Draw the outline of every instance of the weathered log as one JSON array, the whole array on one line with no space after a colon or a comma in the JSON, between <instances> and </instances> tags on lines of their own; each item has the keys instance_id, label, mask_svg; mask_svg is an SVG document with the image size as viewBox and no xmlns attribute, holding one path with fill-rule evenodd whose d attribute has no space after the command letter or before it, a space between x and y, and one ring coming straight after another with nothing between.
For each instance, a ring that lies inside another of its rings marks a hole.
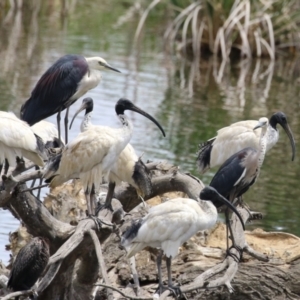
<instances>
[{"instance_id":1,"label":"weathered log","mask_svg":"<svg viewBox=\"0 0 300 300\"><path fill-rule=\"evenodd\" d=\"M119 199L126 212L130 211L130 215L122 214L126 221L119 229L104 225L99 231L93 219L80 220L84 214L84 208L76 208L68 206L72 201L67 200L78 197L81 204L83 195L77 182L62 186L59 192L51 194L52 200L62 199L52 211L57 217L61 217L59 211L71 214L73 218L64 218L62 222L52 216L42 203L29 192L22 192L27 189L25 182L30 178L40 177L42 171L34 171L28 174L24 173L10 177L5 177L2 182L3 188L0 193L0 206L8 208L26 227L32 235L47 237L50 241L52 254L47 271L41 280L37 290L40 299L62 298L66 299L87 298L96 288L101 300L107 295L97 278L102 278L102 269L106 268L109 280L114 289L113 294L116 299L125 298L115 290L120 290L132 299L150 299L157 286L157 274L155 262L155 250L147 249L136 255L136 267L141 285L139 296L135 295L132 285L133 281L129 264L125 256L125 250L120 248L119 235L131 222L133 218L139 218L148 212L142 205L132 211L141 201L133 188L123 184L116 189L114 196ZM244 251L242 258L240 252L235 252L236 257L242 259L241 263L230 257L225 258L225 231L217 228L208 235L200 233L182 246L181 252L172 264L174 281L180 283L188 298L197 299L298 299L300 294L299 285L300 257L300 242L297 237L290 235L283 240L287 251L278 253L273 251L277 256L273 258L270 249L252 241L254 235L246 232L246 240L238 222L234 219L233 224L235 234L239 234L236 241ZM162 163L150 163L153 187L152 195L146 195L145 200L157 195L172 191L181 191L196 200L203 186L202 182L197 178L180 172L177 167ZM103 251L106 267L100 267L101 255L94 233L96 233ZM259 262L257 258L272 258L267 262ZM270 235L260 233L262 242ZM111 214L107 214L105 222L110 222ZM166 293L160 297L173 298ZM228 290L223 284L234 289ZM62 198L59 193L65 193ZM254 258L245 252L250 253Z\"/></svg>"}]
</instances>

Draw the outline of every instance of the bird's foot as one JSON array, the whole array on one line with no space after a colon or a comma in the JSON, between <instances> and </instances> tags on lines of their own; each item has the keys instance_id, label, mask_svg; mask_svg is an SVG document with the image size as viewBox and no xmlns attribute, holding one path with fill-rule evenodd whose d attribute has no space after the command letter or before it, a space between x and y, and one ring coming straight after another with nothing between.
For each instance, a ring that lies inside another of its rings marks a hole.
<instances>
[{"instance_id":1,"label":"bird's foot","mask_svg":"<svg viewBox=\"0 0 300 300\"><path fill-rule=\"evenodd\" d=\"M227 250L227 255L225 256L229 256L231 257L238 263L242 260L243 250L244 249L234 244L228 249ZM238 253L238 255L234 253L232 253L231 249L236 249Z\"/></svg>"},{"instance_id":2,"label":"bird's foot","mask_svg":"<svg viewBox=\"0 0 300 300\"><path fill-rule=\"evenodd\" d=\"M109 223L106 222L100 219L96 216L88 213L89 212L86 212L87 216L86 218L88 218L92 219L95 223L97 230L97 231L101 231L100 230L104 224L105 225L108 226L112 226L113 228L113 224Z\"/></svg>"},{"instance_id":3,"label":"bird's foot","mask_svg":"<svg viewBox=\"0 0 300 300\"><path fill-rule=\"evenodd\" d=\"M101 204L99 203L96 208L96 214L97 216L99 212L105 209L109 210L109 211L113 212L113 209L111 204Z\"/></svg>"},{"instance_id":4,"label":"bird's foot","mask_svg":"<svg viewBox=\"0 0 300 300\"><path fill-rule=\"evenodd\" d=\"M166 290L170 291L174 296L177 299L183 299L187 300L187 299L184 293L183 294L179 286L172 286L174 285L165 286L161 285L163 286L159 286L155 292L155 294L159 294L159 295L163 294Z\"/></svg>"}]
</instances>

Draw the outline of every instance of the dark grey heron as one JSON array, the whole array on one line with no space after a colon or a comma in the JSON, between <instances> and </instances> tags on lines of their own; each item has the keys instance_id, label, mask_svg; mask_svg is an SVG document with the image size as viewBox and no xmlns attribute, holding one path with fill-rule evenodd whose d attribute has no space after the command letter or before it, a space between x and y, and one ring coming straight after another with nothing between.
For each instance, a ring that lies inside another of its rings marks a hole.
<instances>
[{"instance_id":1,"label":"dark grey heron","mask_svg":"<svg viewBox=\"0 0 300 300\"><path fill-rule=\"evenodd\" d=\"M150 115L136 106L129 100L122 98L116 103L115 110L117 115L122 124L122 128L112 128L104 126L93 126L89 129L80 133L74 140L67 144L61 154L49 160L45 168L44 177L51 187L55 187L60 185L70 179L80 178L85 191L89 215L95 215L95 194L99 189L103 176L107 181L110 171L119 155L130 141L133 127L131 122L124 113L125 110L130 110L138 113L149 119L157 125L165 136L164 131L159 123Z\"/></svg>"},{"instance_id":2,"label":"dark grey heron","mask_svg":"<svg viewBox=\"0 0 300 300\"><path fill-rule=\"evenodd\" d=\"M31 96L22 106L20 115L22 120L26 121L30 126L56 113L57 113L57 121L59 136L61 138L60 123L60 113L66 108L65 125L65 142L68 142L67 136L68 128L68 119L69 107L79 98L91 89L95 88L101 82L101 75L100 71L104 69L109 69L120 73L120 71L112 67L101 57L92 57L86 58L80 55L65 55L57 60L41 77L32 91Z\"/></svg>"},{"instance_id":3,"label":"dark grey heron","mask_svg":"<svg viewBox=\"0 0 300 300\"><path fill-rule=\"evenodd\" d=\"M200 145L200 147L197 159L197 163L200 173L205 173L210 168L223 164L230 156L247 147L251 147L258 150L260 134L260 130L253 131L253 127L256 125L257 121L253 120L247 120L234 123L219 130L216 137L212 138ZM277 124L280 124L283 128L288 136L292 147L292 160L294 160L295 154L295 141L291 130L288 124L286 115L282 112L277 112L272 115L269 121L269 124L267 132L267 144L266 151L269 151L277 142L279 137L279 133L277 128Z\"/></svg>"},{"instance_id":4,"label":"dark grey heron","mask_svg":"<svg viewBox=\"0 0 300 300\"><path fill-rule=\"evenodd\" d=\"M21 248L14 262L12 267L7 285L8 288L10 288L14 291L19 291L28 290L33 287L37 280L41 276L47 265L50 257L48 240L40 237L34 237L28 244Z\"/></svg>"},{"instance_id":5,"label":"dark grey heron","mask_svg":"<svg viewBox=\"0 0 300 300\"><path fill-rule=\"evenodd\" d=\"M239 218L244 228L244 223L236 208L213 188L208 186L203 189L200 194L200 202L186 198L180 198L172 199L156 206L152 207L147 215L141 219L134 222L122 235L121 243L127 251L127 257L131 257L143 249L148 246L160 249L157 259L157 263L159 282L158 290L161 295L164 289L162 279L161 268L162 254L164 253L166 257L168 276L168 288L166 288L180 293L179 287L174 286L172 282L171 269L171 260L177 256L179 247L186 241L198 232L198 231L208 229L214 226L217 220L218 213L214 203L221 203L227 205Z\"/></svg>"},{"instance_id":6,"label":"dark grey heron","mask_svg":"<svg viewBox=\"0 0 300 300\"><path fill-rule=\"evenodd\" d=\"M134 187L140 197L143 197L150 194L152 190L151 180L149 171L141 159L137 155L134 149L131 144L127 144L116 160L111 169L109 175L109 185L108 192L106 197L105 204L100 208L104 208L112 210L111 203L114 191L115 186L123 181L128 183ZM70 129L76 116L83 110L85 110L85 115L80 126L81 132L83 132L90 129L94 126L91 122L91 118L93 110L93 99L89 97L84 99L83 99L81 107L76 111L70 124Z\"/></svg>"}]
</instances>

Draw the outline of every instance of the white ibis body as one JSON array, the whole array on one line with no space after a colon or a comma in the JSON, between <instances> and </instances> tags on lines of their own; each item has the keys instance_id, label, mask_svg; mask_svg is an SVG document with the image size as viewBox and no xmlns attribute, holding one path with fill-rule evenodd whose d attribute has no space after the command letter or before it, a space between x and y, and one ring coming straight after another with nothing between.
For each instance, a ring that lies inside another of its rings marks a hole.
<instances>
[{"instance_id":1,"label":"white ibis body","mask_svg":"<svg viewBox=\"0 0 300 300\"><path fill-rule=\"evenodd\" d=\"M35 134L39 136L42 140L45 145L46 148L57 148L61 146L61 142L63 146L64 145L64 141L59 139L59 136L58 131L56 127L53 123L43 120L31 126L31 128Z\"/></svg>"},{"instance_id":2,"label":"white ibis body","mask_svg":"<svg viewBox=\"0 0 300 300\"><path fill-rule=\"evenodd\" d=\"M244 227L244 224L240 215L234 206L223 197L212 187L205 187L201 192L199 202L192 199L184 198L179 198L173 199L158 205L151 208L146 216L132 224L122 235L121 243L127 251L127 256L130 257L148 246L161 249L167 258L168 280L168 287L173 290L171 274L171 259L177 256L179 247L186 241L198 232L198 231L208 229L215 225L217 218L217 210L214 204L216 202L220 202L228 206L231 210L237 214L241 221ZM159 281L159 291L162 292L161 263L161 257L162 253L160 252L157 262Z\"/></svg>"},{"instance_id":3,"label":"white ibis body","mask_svg":"<svg viewBox=\"0 0 300 300\"><path fill-rule=\"evenodd\" d=\"M48 241L40 237L34 237L28 244L21 248L13 264L8 282L6 286L14 291L21 291L30 289L35 283L42 274L48 263L50 255L49 252L49 246Z\"/></svg>"},{"instance_id":4,"label":"white ibis body","mask_svg":"<svg viewBox=\"0 0 300 300\"><path fill-rule=\"evenodd\" d=\"M60 112L67 108L65 120L65 124L66 144L67 142L67 136L68 114L69 107L79 98L91 89L95 88L101 82L101 75L100 71L104 69L109 69L120 73L120 71L112 67L101 57L92 57L86 58L80 55L65 55L57 60L41 77L32 91L31 96L24 104L21 109L21 119L32 125L58 112L57 118L59 135L60 137Z\"/></svg>"},{"instance_id":5,"label":"white ibis body","mask_svg":"<svg viewBox=\"0 0 300 300\"><path fill-rule=\"evenodd\" d=\"M115 186L122 182L126 182L133 186L137 191L138 194L142 196L148 195L152 192L152 187L150 175L150 172L142 161L137 155L134 149L131 144L127 144L120 154L117 158L110 171L109 176L109 188L106 199L104 207L112 210L111 203ZM76 116L83 110L85 110L85 115L80 127L81 133L94 127L91 122L91 118L93 111L93 99L89 97L84 99L83 99L81 107L77 111L74 116L71 122L70 129ZM114 129L108 127L104 127L103 130L107 131L114 130Z\"/></svg>"},{"instance_id":6,"label":"white ibis body","mask_svg":"<svg viewBox=\"0 0 300 300\"><path fill-rule=\"evenodd\" d=\"M95 191L98 191L103 177L107 180L110 170L121 152L129 142L132 134L132 125L124 113L125 110L132 110L145 116L157 125L164 135L163 130L159 123L151 116L136 106L128 100L122 98L117 103L115 107L116 113L122 124L122 127L113 129L105 126L93 126L89 129L80 133L74 140L67 144L62 153L53 159L47 164L44 177L51 187L55 187L70 179L76 178L80 178L86 194L88 209L89 214L95 214L94 201Z\"/></svg>"},{"instance_id":7,"label":"white ibis body","mask_svg":"<svg viewBox=\"0 0 300 300\"><path fill-rule=\"evenodd\" d=\"M200 173L205 173L210 168L221 165L231 156L237 152L247 147L251 147L255 149L259 148L260 129L253 131L253 129L258 122L254 120L247 120L234 123L227 127L225 127L219 130L217 136L200 145L200 147L197 159L197 163ZM279 137L279 133L277 128L277 124L280 124L284 129L290 140L292 148L292 160L294 160L295 152L295 141L291 130L288 124L286 116L283 112L277 112L271 116L267 130L267 140L266 151L269 151L277 142Z\"/></svg>"},{"instance_id":8,"label":"white ibis body","mask_svg":"<svg viewBox=\"0 0 300 300\"><path fill-rule=\"evenodd\" d=\"M16 167L16 157L24 157L30 160L40 167L44 165L43 159L46 158L44 151L44 145L41 139L37 136L34 133L28 124L18 118L12 113L0 111L0 165L7 159L9 166ZM8 169L8 166L5 167Z\"/></svg>"}]
</instances>

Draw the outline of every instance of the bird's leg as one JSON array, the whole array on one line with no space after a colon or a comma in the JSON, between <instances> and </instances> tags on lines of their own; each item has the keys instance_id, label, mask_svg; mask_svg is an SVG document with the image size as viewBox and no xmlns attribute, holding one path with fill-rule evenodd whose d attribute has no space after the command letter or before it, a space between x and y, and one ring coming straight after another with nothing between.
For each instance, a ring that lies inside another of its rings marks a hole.
<instances>
[{"instance_id":1,"label":"bird's leg","mask_svg":"<svg viewBox=\"0 0 300 300\"><path fill-rule=\"evenodd\" d=\"M166 262L168 277L168 289L173 293L176 298L182 298L186 299L186 298L181 291L180 287L178 286L174 286L172 282L172 276L171 267L172 257L166 257Z\"/></svg>"},{"instance_id":2,"label":"bird's leg","mask_svg":"<svg viewBox=\"0 0 300 300\"><path fill-rule=\"evenodd\" d=\"M162 260L163 251L160 249L158 254L157 257L157 264L158 274L159 284L158 291L159 289L159 294L162 294L163 293L163 289L162 274L161 270Z\"/></svg>"},{"instance_id":3,"label":"bird's leg","mask_svg":"<svg viewBox=\"0 0 300 300\"><path fill-rule=\"evenodd\" d=\"M61 129L60 125L61 117L61 111L60 109L57 115L57 123L58 133L58 137L60 141L61 145L62 144L61 135Z\"/></svg>"},{"instance_id":4,"label":"bird's leg","mask_svg":"<svg viewBox=\"0 0 300 300\"><path fill-rule=\"evenodd\" d=\"M242 256L242 249L238 246L236 245L233 232L230 221L229 216L229 212L227 207L225 211L226 222L227 226L226 227L227 235L226 233L227 245L227 254L232 257L235 261L239 262ZM241 254L239 258L230 251L231 250L229 249L233 247ZM228 228L229 230L232 242L232 246L229 248L229 243L228 232Z\"/></svg>"},{"instance_id":5,"label":"bird's leg","mask_svg":"<svg viewBox=\"0 0 300 300\"><path fill-rule=\"evenodd\" d=\"M36 198L40 199L41 187L38 189L37 197ZM39 186L43 185L42 184L43 179L41 177L40 179Z\"/></svg>"},{"instance_id":6,"label":"bird's leg","mask_svg":"<svg viewBox=\"0 0 300 300\"><path fill-rule=\"evenodd\" d=\"M32 183L30 187L31 188L33 188L35 184L36 180L37 179L34 179L33 178ZM36 164L35 166L35 170L39 170L39 168ZM40 184L41 186L41 181Z\"/></svg>"},{"instance_id":7,"label":"bird's leg","mask_svg":"<svg viewBox=\"0 0 300 300\"><path fill-rule=\"evenodd\" d=\"M89 201L90 211L88 217L94 220L95 224L96 224L97 230L101 230L99 229L103 226L101 225L103 224L107 226L113 226L111 227L115 226L111 223L106 222L97 217L97 215L95 215L95 210L96 196L95 187L93 183L90 194L89 195Z\"/></svg>"},{"instance_id":8,"label":"bird's leg","mask_svg":"<svg viewBox=\"0 0 300 300\"><path fill-rule=\"evenodd\" d=\"M68 123L69 107L71 106L67 107L64 121L65 127L65 142L67 145L68 141Z\"/></svg>"},{"instance_id":9,"label":"bird's leg","mask_svg":"<svg viewBox=\"0 0 300 300\"><path fill-rule=\"evenodd\" d=\"M93 183L90 194L90 202L91 214L94 215L95 215L95 206L96 200L95 187Z\"/></svg>"},{"instance_id":10,"label":"bird's leg","mask_svg":"<svg viewBox=\"0 0 300 300\"><path fill-rule=\"evenodd\" d=\"M226 207L225 212L226 228L226 250L228 253L229 245L229 230L230 224L229 224L230 222L228 213L228 209Z\"/></svg>"},{"instance_id":11,"label":"bird's leg","mask_svg":"<svg viewBox=\"0 0 300 300\"><path fill-rule=\"evenodd\" d=\"M7 175L9 167L9 163L7 159L5 159L4 166L4 175Z\"/></svg>"},{"instance_id":12,"label":"bird's leg","mask_svg":"<svg viewBox=\"0 0 300 300\"><path fill-rule=\"evenodd\" d=\"M90 204L91 203L90 200L90 192L88 188L85 190L85 195L87 207L87 216L88 216L92 214Z\"/></svg>"},{"instance_id":13,"label":"bird's leg","mask_svg":"<svg viewBox=\"0 0 300 300\"><path fill-rule=\"evenodd\" d=\"M107 193L105 202L104 207L105 208L110 210L113 211L113 209L111 203L113 197L114 191L116 184L115 182L109 182L108 189L108 193Z\"/></svg>"},{"instance_id":14,"label":"bird's leg","mask_svg":"<svg viewBox=\"0 0 300 300\"><path fill-rule=\"evenodd\" d=\"M242 195L238 197L238 199L237 203L241 205L241 207L245 208L245 209L248 213L250 217L251 220L252 214L253 213L251 213L249 205L244 202L242 196Z\"/></svg>"}]
</instances>

